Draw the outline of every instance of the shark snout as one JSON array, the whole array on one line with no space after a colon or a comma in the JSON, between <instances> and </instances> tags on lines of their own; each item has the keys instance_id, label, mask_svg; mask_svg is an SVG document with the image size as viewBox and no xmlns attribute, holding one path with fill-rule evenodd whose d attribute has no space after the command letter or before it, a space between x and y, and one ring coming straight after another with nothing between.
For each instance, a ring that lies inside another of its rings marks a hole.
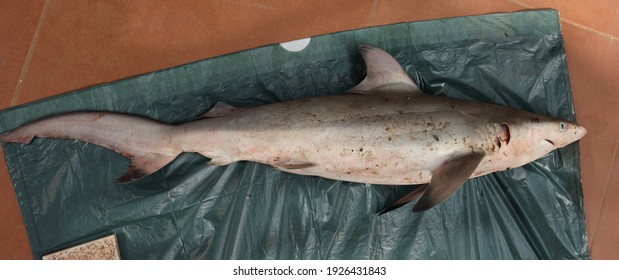
<instances>
[{"instance_id":1,"label":"shark snout","mask_svg":"<svg viewBox=\"0 0 619 280\"><path fill-rule=\"evenodd\" d=\"M587 134L587 131L585 127L581 126L579 126L579 129L580 133L579 131L580 138L581 138Z\"/></svg>"},{"instance_id":2,"label":"shark snout","mask_svg":"<svg viewBox=\"0 0 619 280\"><path fill-rule=\"evenodd\" d=\"M586 128L575 123L570 123L567 125L568 129L564 132L560 134L559 135L561 139L561 140L556 142L560 143L558 147L557 148L566 146L570 144L579 140L587 134L587 132Z\"/></svg>"},{"instance_id":3,"label":"shark snout","mask_svg":"<svg viewBox=\"0 0 619 280\"><path fill-rule=\"evenodd\" d=\"M575 128L574 129L573 134L575 138L574 141L576 141L580 139L586 135L587 134L587 130L585 127L575 124Z\"/></svg>"}]
</instances>

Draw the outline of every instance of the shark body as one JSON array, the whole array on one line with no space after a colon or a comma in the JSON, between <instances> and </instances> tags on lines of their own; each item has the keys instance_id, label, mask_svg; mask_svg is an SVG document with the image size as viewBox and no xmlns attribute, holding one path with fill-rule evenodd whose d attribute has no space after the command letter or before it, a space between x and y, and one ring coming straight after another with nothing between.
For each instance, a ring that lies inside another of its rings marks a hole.
<instances>
[{"instance_id":1,"label":"shark body","mask_svg":"<svg viewBox=\"0 0 619 280\"><path fill-rule=\"evenodd\" d=\"M29 143L34 137L78 139L109 148L132 159L132 165L126 173L117 180L121 183L130 182L157 171L184 152L197 152L211 159L210 165L224 165L239 161L252 161L267 164L286 172L356 182L395 185L421 185L417 189L387 207L382 213L395 209L421 196L412 211L424 211L442 202L455 192L467 179L521 166L580 139L586 134L586 129L572 122L501 106L430 95L422 92L394 58L383 50L370 46L361 46L360 50L366 62L367 76L361 83L343 94L282 102L249 108L235 108L220 102L201 119L178 125L170 125L137 116L103 112L66 114L39 120L0 135L0 142Z\"/></svg>"}]
</instances>

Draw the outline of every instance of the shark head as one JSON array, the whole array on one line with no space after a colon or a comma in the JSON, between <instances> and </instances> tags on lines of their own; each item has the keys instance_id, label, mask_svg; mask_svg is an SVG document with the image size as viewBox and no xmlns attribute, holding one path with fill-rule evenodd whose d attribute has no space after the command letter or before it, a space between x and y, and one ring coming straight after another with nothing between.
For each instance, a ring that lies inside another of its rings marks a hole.
<instances>
[{"instance_id":1,"label":"shark head","mask_svg":"<svg viewBox=\"0 0 619 280\"><path fill-rule=\"evenodd\" d=\"M542 157L556 149L564 147L572 143L577 141L586 135L587 131L584 127L572 122L547 116L528 113L522 114L508 122L501 124L503 138L509 141L505 147L505 151L512 156L514 156L518 166Z\"/></svg>"},{"instance_id":2,"label":"shark head","mask_svg":"<svg viewBox=\"0 0 619 280\"><path fill-rule=\"evenodd\" d=\"M539 136L543 137L543 142L550 144L549 148L553 150L555 149L564 147L572 143L577 141L586 135L587 131L584 127L572 122L567 121L558 119L552 119L546 121L539 127L544 130L539 132Z\"/></svg>"}]
</instances>

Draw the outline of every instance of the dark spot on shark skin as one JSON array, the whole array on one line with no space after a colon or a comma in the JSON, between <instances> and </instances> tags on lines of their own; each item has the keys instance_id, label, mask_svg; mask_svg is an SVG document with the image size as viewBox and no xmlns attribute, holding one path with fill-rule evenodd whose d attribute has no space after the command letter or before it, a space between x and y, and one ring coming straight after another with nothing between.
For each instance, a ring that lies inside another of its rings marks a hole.
<instances>
[{"instance_id":1,"label":"dark spot on shark skin","mask_svg":"<svg viewBox=\"0 0 619 280\"><path fill-rule=\"evenodd\" d=\"M385 130L388 131L390 130L390 127L386 127Z\"/></svg>"},{"instance_id":2,"label":"dark spot on shark skin","mask_svg":"<svg viewBox=\"0 0 619 280\"><path fill-rule=\"evenodd\" d=\"M400 114L403 114L405 112L401 110L398 110L399 115Z\"/></svg>"},{"instance_id":3,"label":"dark spot on shark skin","mask_svg":"<svg viewBox=\"0 0 619 280\"><path fill-rule=\"evenodd\" d=\"M439 137L437 135L433 135L433 138L436 140L434 141L439 141Z\"/></svg>"},{"instance_id":4,"label":"dark spot on shark skin","mask_svg":"<svg viewBox=\"0 0 619 280\"><path fill-rule=\"evenodd\" d=\"M101 113L100 113L97 115L92 119L90 121L94 122L98 120L108 114L107 112L103 112Z\"/></svg>"},{"instance_id":5,"label":"dark spot on shark skin","mask_svg":"<svg viewBox=\"0 0 619 280\"><path fill-rule=\"evenodd\" d=\"M451 109L454 109L455 107L455 105L451 105Z\"/></svg>"},{"instance_id":6,"label":"dark spot on shark skin","mask_svg":"<svg viewBox=\"0 0 619 280\"><path fill-rule=\"evenodd\" d=\"M392 137L388 137L388 141L392 141Z\"/></svg>"},{"instance_id":7,"label":"dark spot on shark skin","mask_svg":"<svg viewBox=\"0 0 619 280\"><path fill-rule=\"evenodd\" d=\"M364 152L362 151L364 150L362 146L360 149L359 147L359 152Z\"/></svg>"},{"instance_id":8,"label":"dark spot on shark skin","mask_svg":"<svg viewBox=\"0 0 619 280\"><path fill-rule=\"evenodd\" d=\"M539 117L536 117L531 120L536 123L540 123L540 121L541 121Z\"/></svg>"}]
</instances>

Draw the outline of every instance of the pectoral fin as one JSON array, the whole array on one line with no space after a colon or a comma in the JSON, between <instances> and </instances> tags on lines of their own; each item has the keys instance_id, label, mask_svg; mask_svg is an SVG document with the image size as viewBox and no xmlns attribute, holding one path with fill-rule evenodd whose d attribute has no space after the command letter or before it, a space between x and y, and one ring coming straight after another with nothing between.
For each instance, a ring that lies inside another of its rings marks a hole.
<instances>
[{"instance_id":1,"label":"pectoral fin","mask_svg":"<svg viewBox=\"0 0 619 280\"><path fill-rule=\"evenodd\" d=\"M435 170L433 172L431 180L425 192L418 202L417 202L412 211L415 212L419 212L427 210L435 206L445 200L458 190L463 184L472 174L484 157L483 153L472 152L468 154L449 160Z\"/></svg>"},{"instance_id":2,"label":"pectoral fin","mask_svg":"<svg viewBox=\"0 0 619 280\"><path fill-rule=\"evenodd\" d=\"M379 216L387 213L391 211L399 208L403 206L416 199L423 194L426 189L428 185L429 184L425 184L421 185L417 185L412 191L405 195L395 202L394 202L385 208L378 214Z\"/></svg>"}]
</instances>

